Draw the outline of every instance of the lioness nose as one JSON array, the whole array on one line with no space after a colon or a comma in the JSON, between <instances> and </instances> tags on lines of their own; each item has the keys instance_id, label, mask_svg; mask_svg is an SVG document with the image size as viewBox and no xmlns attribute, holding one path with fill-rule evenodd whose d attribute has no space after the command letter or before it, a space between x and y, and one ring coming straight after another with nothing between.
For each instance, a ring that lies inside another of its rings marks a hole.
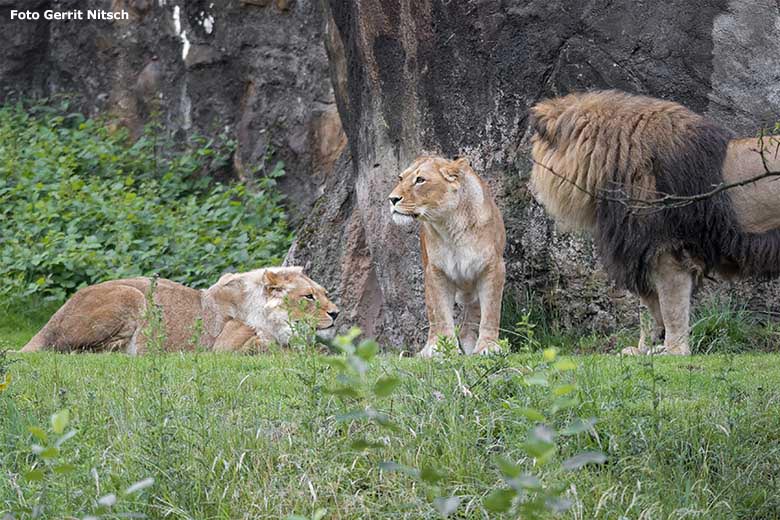
<instances>
[{"instance_id":1,"label":"lioness nose","mask_svg":"<svg viewBox=\"0 0 780 520\"><path fill-rule=\"evenodd\" d=\"M327 314L334 320L338 317L339 313L339 311L329 311Z\"/></svg>"},{"instance_id":2,"label":"lioness nose","mask_svg":"<svg viewBox=\"0 0 780 520\"><path fill-rule=\"evenodd\" d=\"M389 198L392 204L394 205L401 201L402 199L402 197L398 197L390 196Z\"/></svg>"}]
</instances>

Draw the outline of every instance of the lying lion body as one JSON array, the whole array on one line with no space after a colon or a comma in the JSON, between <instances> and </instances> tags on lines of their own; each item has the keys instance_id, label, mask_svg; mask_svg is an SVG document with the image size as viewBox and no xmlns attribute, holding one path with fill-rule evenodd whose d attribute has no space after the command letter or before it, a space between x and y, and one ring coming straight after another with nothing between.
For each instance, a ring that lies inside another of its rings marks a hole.
<instances>
[{"instance_id":1,"label":"lying lion body","mask_svg":"<svg viewBox=\"0 0 780 520\"><path fill-rule=\"evenodd\" d=\"M149 338L157 332L165 339L163 347L167 351L194 350L199 347L219 351L229 351L263 347L272 341L285 345L290 336L289 313L281 307L286 297L295 306L305 292L318 302L318 327L324 329L331 328L337 309L327 298L324 290L304 275L299 268L269 268L238 274L226 274L213 286L205 290L195 290L166 279L158 279L153 292L154 301L160 310L162 319L159 332L151 329L147 301L153 284L150 278L137 278L109 281L81 289L68 300L21 351L28 352L49 349L59 351L118 351L130 354L141 354L147 351Z\"/></svg>"},{"instance_id":2,"label":"lying lion body","mask_svg":"<svg viewBox=\"0 0 780 520\"><path fill-rule=\"evenodd\" d=\"M152 285L149 278L133 278L105 282L81 289L62 306L42 329L27 344L21 352L28 352L49 348L62 351L81 350L121 351L131 354L139 353L140 331L143 326L143 317L146 307L146 295ZM155 293L155 302L161 307L168 349L192 349L191 340L196 320L204 315L202 293L166 279L159 279ZM203 340L206 344L212 344L216 338L206 333Z\"/></svg>"},{"instance_id":3,"label":"lying lion body","mask_svg":"<svg viewBox=\"0 0 780 520\"><path fill-rule=\"evenodd\" d=\"M463 158L451 161L438 157L424 157L419 158L399 176L399 183L390 195L393 220L400 225L409 225L416 219L421 222L420 239L424 276L426 308L429 320L428 340L420 355L431 356L435 353L439 337L455 337L453 314L455 301L463 306L463 317L459 336L460 346L464 352L477 354L496 351L505 273L503 254L505 243L505 229L501 215L488 187Z\"/></svg>"},{"instance_id":4,"label":"lying lion body","mask_svg":"<svg viewBox=\"0 0 780 520\"><path fill-rule=\"evenodd\" d=\"M612 91L568 95L542 102L533 107L534 126L531 185L534 195L563 228L592 232L607 271L617 284L638 294L656 320L656 334L664 337L663 352L688 355L690 297L701 278L709 272L746 277L771 277L780 275L780 184L776 176L685 202L684 197L695 197L713 191L716 187L758 177L767 169L780 171L780 161L771 147L764 155L766 166L761 158L759 139L734 139L730 132L676 103ZM649 350L644 335L638 351Z\"/></svg>"}]
</instances>

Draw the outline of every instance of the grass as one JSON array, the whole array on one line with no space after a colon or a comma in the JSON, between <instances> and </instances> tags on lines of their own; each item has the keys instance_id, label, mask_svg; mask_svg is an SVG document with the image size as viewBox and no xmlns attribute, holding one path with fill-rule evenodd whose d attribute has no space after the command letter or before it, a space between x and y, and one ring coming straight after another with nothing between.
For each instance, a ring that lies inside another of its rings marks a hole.
<instances>
[{"instance_id":1,"label":"grass","mask_svg":"<svg viewBox=\"0 0 780 520\"><path fill-rule=\"evenodd\" d=\"M694 354L758 352L780 352L780 323L769 316L754 312L747 308L744 303L732 298L716 295L709 295L692 305L690 345ZM619 329L611 334L586 333L561 327L556 316L556 310L549 308L532 294L526 295L508 295L503 303L501 329L515 351L528 351L528 323L532 324L532 342L536 346L530 350L536 350L542 346L552 346L565 353L574 354L618 353L623 346L635 346L638 342L638 325Z\"/></svg>"},{"instance_id":2,"label":"grass","mask_svg":"<svg viewBox=\"0 0 780 520\"><path fill-rule=\"evenodd\" d=\"M495 462L500 453L528 467L520 447L531 424L520 411L527 407L544 408L545 392L521 384L519 374L540 357L534 353L489 359L458 358L431 361L380 356L372 368L374 376L384 373L401 375L400 390L378 403L402 428L398 434L360 423L336 420L346 409L341 399L323 391L335 378L324 357L289 353L257 357L222 355L152 355L135 359L121 355L41 355L9 356L12 385L0 397L0 518L6 510L32 505L40 487L20 477L35 464L29 425L45 426L53 413L68 408L77 436L63 445L62 459L75 467L74 471L50 484L45 497L49 518L79 517L93 509L96 499L149 476L156 479L153 487L117 505L117 511L141 512L152 518L285 518L291 513L310 516L324 507L327 518L438 518L430 500L436 491L462 498L455 518L495 518L482 507L485 496L503 484ZM598 355L575 356L579 367L573 375L580 389L576 415L600 419L592 434L565 439L558 460L585 449L601 449L609 455L607 464L566 473L556 463L534 470L565 487L574 505L562 518L643 518L780 519L780 369L780 356L771 354L722 354L677 359L663 358L630 359ZM416 467L434 466L445 475L437 490L406 475L379 470L383 460ZM379 450L351 451L350 441L364 437L383 443ZM10 340L20 346L30 334L29 330Z\"/></svg>"},{"instance_id":3,"label":"grass","mask_svg":"<svg viewBox=\"0 0 780 520\"><path fill-rule=\"evenodd\" d=\"M24 308L24 312L10 312L0 305L0 352L7 350L15 350L22 347L59 307L63 302L49 302L36 299L29 299L19 308Z\"/></svg>"}]
</instances>

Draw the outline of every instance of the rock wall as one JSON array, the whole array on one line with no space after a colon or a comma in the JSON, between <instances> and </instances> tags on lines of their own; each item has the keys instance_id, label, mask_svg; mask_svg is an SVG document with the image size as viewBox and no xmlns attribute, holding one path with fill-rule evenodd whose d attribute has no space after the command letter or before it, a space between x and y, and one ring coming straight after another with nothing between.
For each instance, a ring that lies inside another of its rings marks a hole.
<instances>
[{"instance_id":1,"label":"rock wall","mask_svg":"<svg viewBox=\"0 0 780 520\"><path fill-rule=\"evenodd\" d=\"M322 40L323 27L320 3L313 0L0 0L0 101L14 91L28 97L65 93L77 93L85 113L111 115L137 135L152 113L158 110L165 126L182 142L194 134L233 140L238 144L231 175L250 178L269 153L286 162L287 176L280 182L289 199L290 212L295 222L308 212L346 143L331 88L327 56ZM77 9L127 10L131 19L124 21L19 21L10 19L10 9L67 11Z\"/></svg>"},{"instance_id":2,"label":"rock wall","mask_svg":"<svg viewBox=\"0 0 780 520\"><path fill-rule=\"evenodd\" d=\"M496 192L508 227L508 292L528 304L541 304L564 326L605 331L636 322L638 305L634 298L611 287L599 266L589 239L558 233L528 192L528 108L541 98L589 88L616 88L678 101L748 136L780 119L780 69L776 65L780 52L780 6L773 0L672 0L665 2L637 2L629 0L593 0L582 2L547 0L365 0L352 2L326 1L327 43L338 104L349 140L352 160L341 162L325 193L304 227L287 261L306 264L312 273L337 290L348 319L396 347L417 346L424 339L426 325L417 234L393 226L386 199L400 171L421 151L467 156ZM780 284L719 285L717 290L747 299L754 308L778 308Z\"/></svg>"}]
</instances>

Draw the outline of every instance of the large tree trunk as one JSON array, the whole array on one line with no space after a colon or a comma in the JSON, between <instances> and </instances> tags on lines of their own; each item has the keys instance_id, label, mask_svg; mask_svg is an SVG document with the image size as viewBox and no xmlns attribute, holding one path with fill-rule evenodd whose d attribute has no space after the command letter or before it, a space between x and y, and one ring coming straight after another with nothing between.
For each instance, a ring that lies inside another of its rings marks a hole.
<instances>
[{"instance_id":1,"label":"large tree trunk","mask_svg":"<svg viewBox=\"0 0 780 520\"><path fill-rule=\"evenodd\" d=\"M346 312L344 324L353 323L394 346L418 347L427 332L417 231L404 231L391 223L387 199L399 172L423 151L466 156L497 193L508 231L508 296L526 305L541 305L562 325L604 331L636 321L638 307L634 298L611 288L597 262L589 239L557 233L528 193L528 108L541 98L586 88L615 88L676 100L747 135L780 119L780 80L775 62L780 54L780 11L774 0L676 0L668 2L520 0L331 0L325 4L327 22L326 40L339 110L347 132L351 157L343 157L332 181L302 229L287 261L308 265L310 272L336 291ZM778 300L778 284L753 287L743 284L743 294L752 294L753 303L765 307Z\"/></svg>"}]
</instances>

